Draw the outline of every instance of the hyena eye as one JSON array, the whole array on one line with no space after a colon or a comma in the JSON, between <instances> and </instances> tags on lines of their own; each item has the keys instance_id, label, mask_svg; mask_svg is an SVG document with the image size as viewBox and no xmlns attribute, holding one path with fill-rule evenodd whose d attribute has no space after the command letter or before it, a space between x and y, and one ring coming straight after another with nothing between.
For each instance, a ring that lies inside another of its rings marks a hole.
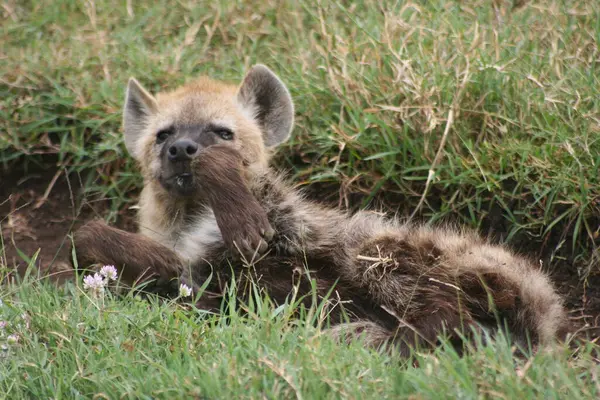
<instances>
[{"instance_id":1,"label":"hyena eye","mask_svg":"<svg viewBox=\"0 0 600 400\"><path fill-rule=\"evenodd\" d=\"M173 133L172 129L163 129L157 133L156 139L156 143L158 144L162 143Z\"/></svg>"},{"instance_id":2,"label":"hyena eye","mask_svg":"<svg viewBox=\"0 0 600 400\"><path fill-rule=\"evenodd\" d=\"M226 140L232 140L233 138L233 133L231 130L224 128L219 128L214 131L221 139Z\"/></svg>"}]
</instances>

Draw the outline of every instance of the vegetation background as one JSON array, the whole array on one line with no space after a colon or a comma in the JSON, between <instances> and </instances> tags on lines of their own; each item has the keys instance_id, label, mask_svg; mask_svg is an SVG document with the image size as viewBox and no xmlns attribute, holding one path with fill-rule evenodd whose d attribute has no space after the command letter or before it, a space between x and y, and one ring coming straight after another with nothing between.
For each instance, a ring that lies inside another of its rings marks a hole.
<instances>
[{"instance_id":1,"label":"vegetation background","mask_svg":"<svg viewBox=\"0 0 600 400\"><path fill-rule=\"evenodd\" d=\"M346 208L375 207L426 222L465 224L540 261L557 278L576 318L595 325L599 311L598 290L600 228L600 3L596 1L519 0L429 1L205 1L147 2L96 0L78 1L6 0L0 10L0 225L2 232L0 259L6 283L0 294L1 345L0 392L9 397L298 397L410 397L416 398L477 397L593 398L600 394L593 343L570 351L544 352L527 359L514 358L515 349L501 340L461 358L445 347L431 355L418 355L418 364L405 365L392 356L364 349L359 343L347 346L334 345L314 324L322 320L319 305L293 320L294 303L278 307L259 297L246 306L249 315L209 316L171 303L139 302L136 297L93 299L81 290L78 280L58 288L32 274L17 286L8 278L15 265L58 265L67 258L68 229L95 214L130 228L132 211L142 181L124 146L120 132L121 109L127 77L134 76L153 91L172 88L201 74L237 82L254 62L268 64L288 85L296 103L297 123L292 140L279 150L274 163L314 197Z\"/></svg>"}]
</instances>

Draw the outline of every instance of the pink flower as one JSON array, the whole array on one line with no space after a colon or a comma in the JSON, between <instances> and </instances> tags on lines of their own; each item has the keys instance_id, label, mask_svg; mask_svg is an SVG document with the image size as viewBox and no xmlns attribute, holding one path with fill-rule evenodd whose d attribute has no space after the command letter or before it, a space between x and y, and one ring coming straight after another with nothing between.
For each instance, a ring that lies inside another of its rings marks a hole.
<instances>
[{"instance_id":1,"label":"pink flower","mask_svg":"<svg viewBox=\"0 0 600 400\"><path fill-rule=\"evenodd\" d=\"M93 295L97 296L103 294L107 282L103 276L97 273L93 275L88 275L84 277L83 282L83 288L90 291Z\"/></svg>"},{"instance_id":2,"label":"pink flower","mask_svg":"<svg viewBox=\"0 0 600 400\"><path fill-rule=\"evenodd\" d=\"M100 270L100 275L101 275L106 278L113 281L117 279L117 269L112 265L104 265Z\"/></svg>"}]
</instances>

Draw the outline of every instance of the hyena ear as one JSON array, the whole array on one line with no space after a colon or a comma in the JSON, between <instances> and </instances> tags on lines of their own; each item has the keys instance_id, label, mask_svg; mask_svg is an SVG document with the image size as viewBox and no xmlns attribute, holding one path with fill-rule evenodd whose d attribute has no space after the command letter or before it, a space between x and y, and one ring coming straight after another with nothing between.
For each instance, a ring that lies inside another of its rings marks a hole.
<instances>
[{"instance_id":1,"label":"hyena ear","mask_svg":"<svg viewBox=\"0 0 600 400\"><path fill-rule=\"evenodd\" d=\"M135 157L137 153L137 140L141 137L148 122L148 118L156 112L158 108L157 103L154 97L142 87L136 79L130 78L128 83L123 116L124 135L126 147L130 154Z\"/></svg>"},{"instance_id":2,"label":"hyena ear","mask_svg":"<svg viewBox=\"0 0 600 400\"><path fill-rule=\"evenodd\" d=\"M288 90L281 80L266 66L258 64L251 68L240 87L238 93L238 99L242 105L251 112L260 125L263 131L263 140L268 147L275 146L285 141L289 138L293 126L294 116L294 109L292 99Z\"/></svg>"}]
</instances>

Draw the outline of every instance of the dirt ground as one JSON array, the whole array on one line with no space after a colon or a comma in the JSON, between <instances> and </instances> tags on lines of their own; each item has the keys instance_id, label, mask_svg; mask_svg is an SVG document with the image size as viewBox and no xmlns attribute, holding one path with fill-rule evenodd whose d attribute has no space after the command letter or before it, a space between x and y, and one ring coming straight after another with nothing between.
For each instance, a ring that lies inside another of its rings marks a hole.
<instances>
[{"instance_id":1,"label":"dirt ground","mask_svg":"<svg viewBox=\"0 0 600 400\"><path fill-rule=\"evenodd\" d=\"M82 201L82 186L80 177L74 173L67 177L63 170L43 170L35 167L27 172L19 169L0 172L0 225L5 252L0 257L8 267L23 275L29 263L21 256L31 257L39 250L35 263L41 274L59 282L72 278L70 239L69 234L87 221L94 218L102 218L109 204L107 200ZM120 216L118 224L122 229L134 230L134 213Z\"/></svg>"},{"instance_id":2,"label":"dirt ground","mask_svg":"<svg viewBox=\"0 0 600 400\"><path fill-rule=\"evenodd\" d=\"M0 171L0 224L5 251L0 257L9 268L22 274L29 263L20 255L30 256L40 251L35 263L42 275L48 275L53 280L60 282L73 277L70 261L70 240L69 233L75 230L89 219L103 217L108 205L108 200L82 201L80 177L74 174L66 177L64 171L31 169L26 173L22 170ZM565 300L574 326L578 326L585 335L594 340L600 337L600 276L590 276L583 282L566 267L555 269L552 278ZM130 231L135 231L135 220L133 212L128 211L118 217L117 226Z\"/></svg>"}]
</instances>

